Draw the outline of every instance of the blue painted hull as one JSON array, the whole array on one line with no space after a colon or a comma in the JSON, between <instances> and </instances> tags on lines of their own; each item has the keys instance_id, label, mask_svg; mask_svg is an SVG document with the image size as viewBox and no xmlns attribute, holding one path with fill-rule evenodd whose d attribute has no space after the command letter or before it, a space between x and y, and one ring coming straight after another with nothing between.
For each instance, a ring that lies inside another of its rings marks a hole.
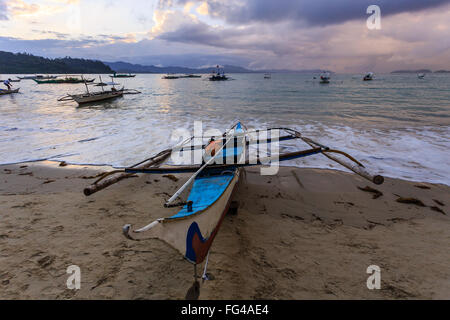
<instances>
[{"instance_id":1,"label":"blue painted hull","mask_svg":"<svg viewBox=\"0 0 450 320\"><path fill-rule=\"evenodd\" d=\"M187 200L191 205L186 205L177 213L169 218L164 219L152 229L154 236L165 241L176 249L189 261L195 264L198 264L204 261L223 220L228 210L233 192L239 179L240 169L237 168L225 170L210 169L206 168L200 175L195 178ZM232 147L227 149L223 154L232 159L240 158L244 149L240 147ZM235 132L244 132L239 124L235 129ZM220 152L216 158L224 156Z\"/></svg>"}]
</instances>

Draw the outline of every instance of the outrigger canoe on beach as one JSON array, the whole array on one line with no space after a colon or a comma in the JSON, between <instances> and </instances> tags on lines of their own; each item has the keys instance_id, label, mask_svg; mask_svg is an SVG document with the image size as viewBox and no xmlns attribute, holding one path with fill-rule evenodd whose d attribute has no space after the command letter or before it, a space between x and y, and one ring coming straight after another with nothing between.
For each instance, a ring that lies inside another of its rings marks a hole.
<instances>
[{"instance_id":1,"label":"outrigger canoe on beach","mask_svg":"<svg viewBox=\"0 0 450 320\"><path fill-rule=\"evenodd\" d=\"M275 128L264 130L250 131L239 121L220 137L202 137L210 140L206 143L201 145L193 145L194 136L171 149L165 150L146 160L123 170L116 170L105 174L91 186L85 188L84 193L88 196L117 182L138 173L156 174L179 173L193 173L189 180L165 203L165 207L180 206L180 211L171 217L162 217L138 229L133 229L129 224L124 226L123 233L130 240L144 240L136 237L140 234L148 233L149 237L161 239L173 247L189 261L194 265L194 284L188 292L187 298L192 299L198 298L200 290L196 266L206 261L202 279L208 280L206 269L208 262L209 251L224 218L230 207L232 196L243 168L249 166L261 165L273 162L289 160L308 156L320 153L376 184L382 184L384 180L383 176L370 174L360 162L344 152L332 149L303 136L300 132L289 128ZM261 144L267 144L299 138L312 148L273 156L260 157L259 148ZM203 160L202 165L160 167L173 153L192 152L196 150L202 150ZM178 202L182 193L191 186L187 200ZM250 147L258 146L258 151L255 157L251 156ZM280 137L279 132L287 133ZM260 133L264 138L260 139Z\"/></svg>"}]
</instances>

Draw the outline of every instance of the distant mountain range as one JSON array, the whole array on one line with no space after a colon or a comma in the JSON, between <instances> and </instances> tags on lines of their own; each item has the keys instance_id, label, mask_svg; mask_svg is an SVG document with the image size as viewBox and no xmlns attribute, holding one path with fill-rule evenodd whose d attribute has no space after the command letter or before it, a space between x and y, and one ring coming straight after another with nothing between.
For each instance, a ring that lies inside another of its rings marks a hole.
<instances>
[{"instance_id":1,"label":"distant mountain range","mask_svg":"<svg viewBox=\"0 0 450 320\"><path fill-rule=\"evenodd\" d=\"M36 56L24 53L13 53L0 51L0 73L5 74L35 74L40 73L49 74L54 73L65 74L75 73L79 74L90 73L111 73L114 71L111 68L100 61L81 59L74 59L69 57L57 59L50 59Z\"/></svg>"},{"instance_id":2,"label":"distant mountain range","mask_svg":"<svg viewBox=\"0 0 450 320\"><path fill-rule=\"evenodd\" d=\"M191 68L175 66L160 67L152 65L150 66L146 66L138 64L133 64L125 62L103 62L108 66L118 72L125 73L152 73L163 74L167 73L182 74L207 74L217 70L217 67L197 68ZM227 73L319 73L324 70L299 70L295 71L291 70L250 70L242 67L229 65L221 66L221 68Z\"/></svg>"},{"instance_id":3,"label":"distant mountain range","mask_svg":"<svg viewBox=\"0 0 450 320\"><path fill-rule=\"evenodd\" d=\"M166 73L186 74L197 73L210 73L215 70L218 70L214 67L204 68L199 69L183 67L175 66L159 67L151 65L152 66L145 66L138 64L134 64L123 62L103 62L117 72L124 73L159 73L157 74ZM246 69L241 67L225 65L224 68L227 72L232 73L247 73L252 71Z\"/></svg>"},{"instance_id":4,"label":"distant mountain range","mask_svg":"<svg viewBox=\"0 0 450 320\"><path fill-rule=\"evenodd\" d=\"M433 72L432 70L426 69L421 69L417 70L400 70L392 71L391 74L407 74L411 73L415 74L415 73L419 74L420 73L433 73ZM439 71L435 71L434 73L450 73L450 71L446 70L437 70Z\"/></svg>"},{"instance_id":5,"label":"distant mountain range","mask_svg":"<svg viewBox=\"0 0 450 320\"><path fill-rule=\"evenodd\" d=\"M121 61L115 62L108 62L96 60L80 59L70 57L51 59L32 55L25 53L13 53L0 51L0 74L53 74L110 74L115 71L119 73L149 73L164 74L168 73L181 74L209 74L216 70L216 66L201 68L197 68L177 66L162 66L135 64ZM299 73L318 74L324 71L334 73L331 71L318 69L298 70L273 69L259 70L251 70L243 67L231 65L225 65L220 67L227 73ZM418 70L394 70L391 74L408 74L431 73L434 71L427 69L420 69ZM448 70L438 70L433 73L450 73Z\"/></svg>"},{"instance_id":6,"label":"distant mountain range","mask_svg":"<svg viewBox=\"0 0 450 320\"><path fill-rule=\"evenodd\" d=\"M134 64L120 61L118 62L103 62L98 60L78 59L69 57L52 59L36 56L25 53L13 53L0 51L0 74L68 74L72 73L81 74L110 74L115 71L119 73L149 73L164 74L168 73L181 74L208 74L217 70L215 66L200 68L194 68L178 66L169 66L159 67L161 66ZM225 65L220 67L227 73L312 73L317 74L323 71L319 69L303 70L280 70L276 69L266 70L251 70L243 67L230 65ZM326 71L332 73L331 71Z\"/></svg>"}]
</instances>

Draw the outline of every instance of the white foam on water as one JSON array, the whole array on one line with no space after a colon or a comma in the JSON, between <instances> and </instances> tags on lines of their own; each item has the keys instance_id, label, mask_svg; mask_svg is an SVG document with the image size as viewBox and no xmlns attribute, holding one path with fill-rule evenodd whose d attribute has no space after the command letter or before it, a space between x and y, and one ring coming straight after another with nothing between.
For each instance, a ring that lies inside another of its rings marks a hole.
<instances>
[{"instance_id":1,"label":"white foam on water","mask_svg":"<svg viewBox=\"0 0 450 320\"><path fill-rule=\"evenodd\" d=\"M332 148L341 150L346 152L360 161L372 172L391 177L417 181L439 183L450 185L450 127L432 128L410 128L398 130L394 129L368 129L364 130L352 128L347 126L342 127L336 126L331 127L317 124L315 125L300 126L296 128L308 137ZM291 162L297 166L308 167L336 169L348 171L325 157L314 156ZM298 149L299 144L290 144L290 150Z\"/></svg>"},{"instance_id":2,"label":"white foam on water","mask_svg":"<svg viewBox=\"0 0 450 320\"><path fill-rule=\"evenodd\" d=\"M333 75L335 81L325 88L312 80L312 75L276 74L269 82L256 74L232 75L237 80L219 84L200 80L170 82L161 80L159 75L141 75L127 81L126 86L139 89L144 94L129 96L93 107L77 108L74 104L57 102L63 88L57 85L39 86L31 81L23 81L22 94L0 99L0 164L47 159L62 160L76 164L108 164L121 167L133 164L175 144L169 139L174 129L181 128L192 130L195 121L202 120L205 128L214 128L224 131L237 120L241 120L251 128L292 127L320 143L349 153L373 171L387 176L412 180L450 184L450 118L449 91L450 77L433 75L426 81L417 81L416 77L384 75L370 84L363 83L359 76ZM347 170L322 155L315 155L294 161L283 162L282 165ZM310 148L300 141L286 141L281 143L282 151L295 151ZM82 92L85 88L75 85L66 85L63 92Z\"/></svg>"}]
</instances>

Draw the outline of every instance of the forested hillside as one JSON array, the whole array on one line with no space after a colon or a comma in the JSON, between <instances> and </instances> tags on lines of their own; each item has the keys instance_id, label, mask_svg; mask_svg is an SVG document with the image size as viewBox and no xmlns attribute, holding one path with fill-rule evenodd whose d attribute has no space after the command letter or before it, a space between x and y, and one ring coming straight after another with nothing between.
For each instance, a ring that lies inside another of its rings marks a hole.
<instances>
[{"instance_id":1,"label":"forested hillside","mask_svg":"<svg viewBox=\"0 0 450 320\"><path fill-rule=\"evenodd\" d=\"M0 74L28 74L43 73L47 74L54 73L60 74L69 73L110 73L114 71L111 68L100 61L81 59L75 59L68 57L64 58L50 59L36 56L24 53L18 53L16 54L8 52L0 51Z\"/></svg>"}]
</instances>

